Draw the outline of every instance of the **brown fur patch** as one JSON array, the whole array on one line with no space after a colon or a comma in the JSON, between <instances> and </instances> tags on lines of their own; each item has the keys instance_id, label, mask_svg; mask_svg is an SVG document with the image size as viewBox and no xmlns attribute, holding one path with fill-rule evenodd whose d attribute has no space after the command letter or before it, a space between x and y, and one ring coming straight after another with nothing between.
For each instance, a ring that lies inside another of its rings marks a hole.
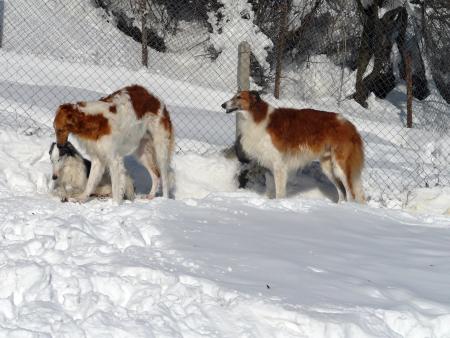
<instances>
[{"instance_id":1,"label":"brown fur patch","mask_svg":"<svg viewBox=\"0 0 450 338\"><path fill-rule=\"evenodd\" d=\"M87 106L85 105L87 105L85 101L82 101L77 103L78 106L83 108Z\"/></svg>"},{"instance_id":2,"label":"brown fur patch","mask_svg":"<svg viewBox=\"0 0 450 338\"><path fill-rule=\"evenodd\" d=\"M133 85L125 88L129 95L134 109L137 117L140 119L147 114L157 114L161 104L159 100L154 96L147 91L144 87L137 85Z\"/></svg>"},{"instance_id":3,"label":"brown fur patch","mask_svg":"<svg viewBox=\"0 0 450 338\"><path fill-rule=\"evenodd\" d=\"M58 109L54 121L54 126L58 144L61 145L66 143L70 132L81 138L92 140L97 140L103 136L111 133L111 128L106 118L102 114L88 115L80 111L76 105L68 104L63 104Z\"/></svg>"},{"instance_id":4,"label":"brown fur patch","mask_svg":"<svg viewBox=\"0 0 450 338\"><path fill-rule=\"evenodd\" d=\"M355 127L348 121L339 119L336 113L313 110L314 109L301 109L301 110L285 108L276 109L270 116L267 129L276 148L282 152L290 152L301 151L300 146L306 146L316 153L321 151L326 147L346 143L362 143L361 139Z\"/></svg>"},{"instance_id":5,"label":"brown fur patch","mask_svg":"<svg viewBox=\"0 0 450 338\"><path fill-rule=\"evenodd\" d=\"M144 87L137 85L131 85L119 90L118 90L107 96L100 98L99 101L108 102L112 102L114 97L122 92L127 92L129 96L136 114L137 118L140 119L145 115L149 113L152 114L157 114L161 104L159 100L154 96L147 91ZM112 111L110 107L110 112L115 113L116 111Z\"/></svg>"}]
</instances>

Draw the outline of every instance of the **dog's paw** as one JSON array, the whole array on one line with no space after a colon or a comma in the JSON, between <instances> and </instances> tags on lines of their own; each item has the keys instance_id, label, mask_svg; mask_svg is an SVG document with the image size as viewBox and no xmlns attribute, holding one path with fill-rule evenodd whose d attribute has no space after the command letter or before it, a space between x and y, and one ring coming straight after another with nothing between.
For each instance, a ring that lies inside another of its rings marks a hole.
<instances>
[{"instance_id":1,"label":"dog's paw","mask_svg":"<svg viewBox=\"0 0 450 338\"><path fill-rule=\"evenodd\" d=\"M146 199L151 200L155 198L156 195L154 194L147 194L143 196L145 200Z\"/></svg>"},{"instance_id":2,"label":"dog's paw","mask_svg":"<svg viewBox=\"0 0 450 338\"><path fill-rule=\"evenodd\" d=\"M80 204L84 203L88 201L88 197L85 197L84 195L80 195L78 196L74 196L69 198L68 201L74 203L80 203Z\"/></svg>"}]
</instances>

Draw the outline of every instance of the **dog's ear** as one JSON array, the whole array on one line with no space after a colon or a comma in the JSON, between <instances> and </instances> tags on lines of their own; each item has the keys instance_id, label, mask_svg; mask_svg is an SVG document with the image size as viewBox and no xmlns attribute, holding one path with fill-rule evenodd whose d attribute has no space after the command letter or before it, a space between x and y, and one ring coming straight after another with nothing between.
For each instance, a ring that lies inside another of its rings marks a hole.
<instances>
[{"instance_id":1,"label":"dog's ear","mask_svg":"<svg viewBox=\"0 0 450 338\"><path fill-rule=\"evenodd\" d=\"M75 152L76 150L76 149L73 144L69 141L67 141L67 143L65 145L66 148L71 151Z\"/></svg>"},{"instance_id":2,"label":"dog's ear","mask_svg":"<svg viewBox=\"0 0 450 338\"><path fill-rule=\"evenodd\" d=\"M56 144L56 142L53 142L50 147L49 152L50 156L51 155Z\"/></svg>"},{"instance_id":3,"label":"dog's ear","mask_svg":"<svg viewBox=\"0 0 450 338\"><path fill-rule=\"evenodd\" d=\"M60 157L65 156L71 156L72 152L70 148L67 145L67 143L63 145L57 145L59 151L59 155Z\"/></svg>"},{"instance_id":4,"label":"dog's ear","mask_svg":"<svg viewBox=\"0 0 450 338\"><path fill-rule=\"evenodd\" d=\"M68 141L68 142L61 147L59 148L60 152L60 155L63 156L75 157L78 152L74 146L73 145L73 144Z\"/></svg>"},{"instance_id":5,"label":"dog's ear","mask_svg":"<svg viewBox=\"0 0 450 338\"><path fill-rule=\"evenodd\" d=\"M259 92L255 90L251 90L253 91L250 91L250 94L255 97L256 101L257 102L261 101L261 97Z\"/></svg>"},{"instance_id":6,"label":"dog's ear","mask_svg":"<svg viewBox=\"0 0 450 338\"><path fill-rule=\"evenodd\" d=\"M65 146L66 146L67 150L67 155L71 156L75 156L77 154L77 150L76 149L70 141L68 141Z\"/></svg>"}]
</instances>

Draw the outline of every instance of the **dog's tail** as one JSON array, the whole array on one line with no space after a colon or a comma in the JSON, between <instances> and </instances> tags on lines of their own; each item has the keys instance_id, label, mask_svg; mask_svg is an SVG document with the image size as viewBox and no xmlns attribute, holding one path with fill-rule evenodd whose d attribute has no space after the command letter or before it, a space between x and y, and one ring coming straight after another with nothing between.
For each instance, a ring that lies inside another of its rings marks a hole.
<instances>
[{"instance_id":1,"label":"dog's tail","mask_svg":"<svg viewBox=\"0 0 450 338\"><path fill-rule=\"evenodd\" d=\"M169 176L170 166L174 150L174 129L170 117L169 113L165 105L163 109L163 114L160 122L162 127L161 131L153 134L155 145L157 162L159 167L162 181L162 188L164 197L169 198L169 193L171 186L171 180Z\"/></svg>"}]
</instances>

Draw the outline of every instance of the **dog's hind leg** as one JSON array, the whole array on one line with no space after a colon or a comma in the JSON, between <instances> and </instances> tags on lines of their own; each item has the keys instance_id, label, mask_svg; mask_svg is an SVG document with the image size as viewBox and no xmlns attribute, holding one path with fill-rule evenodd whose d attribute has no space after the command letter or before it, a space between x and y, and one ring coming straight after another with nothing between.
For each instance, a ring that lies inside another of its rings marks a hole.
<instances>
[{"instance_id":1,"label":"dog's hind leg","mask_svg":"<svg viewBox=\"0 0 450 338\"><path fill-rule=\"evenodd\" d=\"M147 170L151 178L152 182L151 190L147 196L150 199L154 198L159 188L160 174L155 155L155 150L153 145L153 141L150 134L147 134L147 136L141 140L139 147L134 155L139 161Z\"/></svg>"},{"instance_id":2,"label":"dog's hind leg","mask_svg":"<svg viewBox=\"0 0 450 338\"><path fill-rule=\"evenodd\" d=\"M333 171L333 164L331 159L331 155L328 153L320 158L320 162L321 168L323 172L327 177L334 185L338 193L338 203L343 201L345 200L345 196L341 188L341 184L340 180L336 177Z\"/></svg>"},{"instance_id":3,"label":"dog's hind leg","mask_svg":"<svg viewBox=\"0 0 450 338\"><path fill-rule=\"evenodd\" d=\"M158 164L160 169L162 184L163 195L165 198L169 198L170 185L171 185L170 181L169 173L171 157L172 150L171 149L172 145L171 144L172 141L168 138L164 137L161 143L161 148L156 148L156 156Z\"/></svg>"},{"instance_id":4,"label":"dog's hind leg","mask_svg":"<svg viewBox=\"0 0 450 338\"><path fill-rule=\"evenodd\" d=\"M352 185L351 174L351 168L347 165L348 157L346 153L341 149L335 149L332 153L332 158L331 158L333 170L333 174L341 181L345 189L346 195L346 200L350 202L355 200L355 196Z\"/></svg>"},{"instance_id":5,"label":"dog's hind leg","mask_svg":"<svg viewBox=\"0 0 450 338\"><path fill-rule=\"evenodd\" d=\"M112 195L113 201L117 203L121 203L125 192L126 184L126 177L125 172L126 172L122 156L118 155L110 162L109 168L111 177L112 191Z\"/></svg>"}]
</instances>

